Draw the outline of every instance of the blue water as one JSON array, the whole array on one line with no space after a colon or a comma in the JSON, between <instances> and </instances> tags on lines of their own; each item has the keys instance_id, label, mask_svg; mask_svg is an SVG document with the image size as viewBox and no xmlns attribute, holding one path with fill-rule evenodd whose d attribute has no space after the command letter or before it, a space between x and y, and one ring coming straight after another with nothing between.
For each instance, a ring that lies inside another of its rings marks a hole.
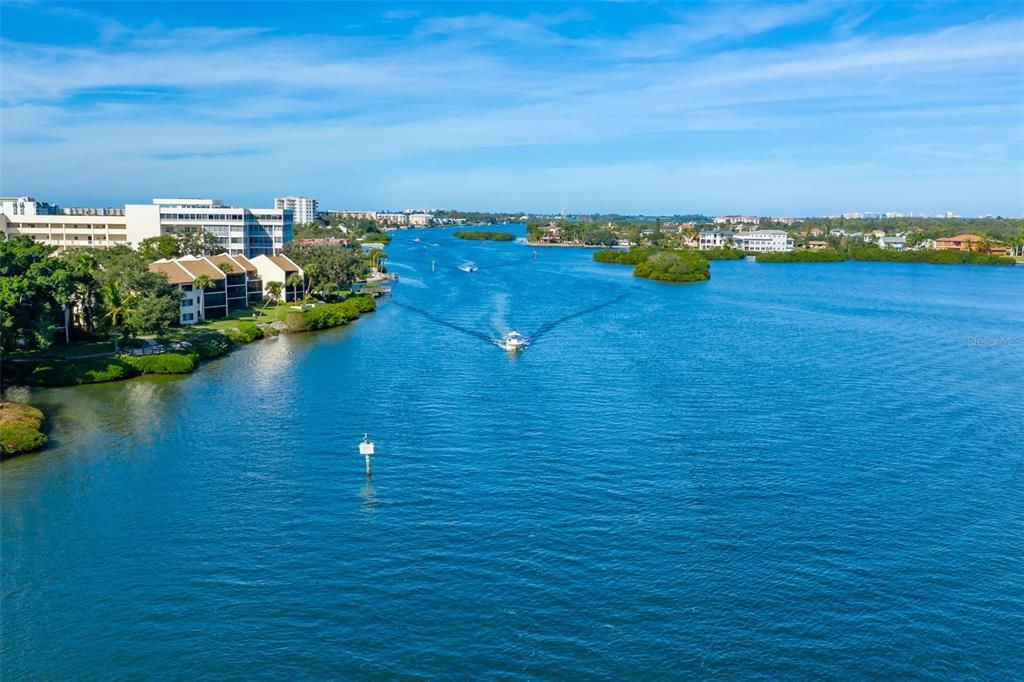
<instances>
[{"instance_id":1,"label":"blue water","mask_svg":"<svg viewBox=\"0 0 1024 682\"><path fill-rule=\"evenodd\" d=\"M2 463L2 670L4 678L501 678L1020 679L1024 665L1024 315L1024 269L863 263L800 265L714 262L711 282L676 286L634 280L626 267L592 263L589 251L515 245L456 242L447 231L399 233L388 251L400 281L393 301L348 328L255 343L188 376L19 394L53 414L55 448ZM536 338L520 357L510 357L487 339L513 327ZM372 484L366 482L356 445L365 430L378 442ZM481 267L473 274L455 268L468 259Z\"/></svg>"}]
</instances>

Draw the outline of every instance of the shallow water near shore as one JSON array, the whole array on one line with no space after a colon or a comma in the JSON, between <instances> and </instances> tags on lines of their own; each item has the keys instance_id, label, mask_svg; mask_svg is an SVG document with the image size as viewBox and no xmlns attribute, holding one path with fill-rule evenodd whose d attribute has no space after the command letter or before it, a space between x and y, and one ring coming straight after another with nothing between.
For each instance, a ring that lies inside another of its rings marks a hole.
<instances>
[{"instance_id":1,"label":"shallow water near shore","mask_svg":"<svg viewBox=\"0 0 1024 682\"><path fill-rule=\"evenodd\" d=\"M348 327L257 342L205 365L193 375L21 393L51 416L53 448L0 464L2 544L2 668L5 678L283 678L625 678L1014 678L1024 669L1024 365L1024 269L886 263L788 264L714 262L709 283L669 285L633 279L628 267L592 263L592 250L456 241L447 229L395 233L388 267L401 276L392 300ZM513 328L534 338L525 352L511 357L490 340ZM366 431L378 444L372 483L366 480L356 446Z\"/></svg>"}]
</instances>

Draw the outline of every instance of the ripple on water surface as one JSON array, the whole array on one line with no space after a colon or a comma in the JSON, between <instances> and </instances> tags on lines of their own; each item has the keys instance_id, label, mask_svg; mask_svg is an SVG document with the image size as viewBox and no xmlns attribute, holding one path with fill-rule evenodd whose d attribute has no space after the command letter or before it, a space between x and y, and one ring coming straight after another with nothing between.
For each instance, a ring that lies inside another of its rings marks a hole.
<instances>
[{"instance_id":1,"label":"ripple on water surface","mask_svg":"<svg viewBox=\"0 0 1024 682\"><path fill-rule=\"evenodd\" d=\"M345 329L259 342L207 365L192 377L35 392L29 397L52 414L54 449L2 464L3 669L8 677L510 677L1013 678L1024 668L1018 633L1024 629L1024 451L1024 350L1018 345L973 346L969 339L1019 336L1024 328L1024 276L1020 269L856 263L810 266L715 262L710 283L676 287L631 279L629 269L592 263L589 251L526 247L458 242L445 231L430 231L423 247L401 232L389 248L389 265L402 276L392 303ZM508 357L489 338L513 328L537 338L521 356ZM372 483L365 481L355 445L366 430L379 444ZM481 269L465 274L455 266L471 259Z\"/></svg>"}]
</instances>

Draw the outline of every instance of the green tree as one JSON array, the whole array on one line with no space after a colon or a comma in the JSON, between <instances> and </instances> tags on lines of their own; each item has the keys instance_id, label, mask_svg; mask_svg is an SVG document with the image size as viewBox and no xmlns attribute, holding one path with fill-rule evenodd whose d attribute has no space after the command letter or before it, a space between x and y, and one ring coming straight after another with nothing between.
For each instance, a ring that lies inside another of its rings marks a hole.
<instances>
[{"instance_id":1,"label":"green tree","mask_svg":"<svg viewBox=\"0 0 1024 682\"><path fill-rule=\"evenodd\" d=\"M139 244L138 249L148 263L150 262L162 259L172 259L184 255L181 251L181 245L178 239L171 235L160 235L142 240Z\"/></svg>"},{"instance_id":2,"label":"green tree","mask_svg":"<svg viewBox=\"0 0 1024 682\"><path fill-rule=\"evenodd\" d=\"M196 277L193 283L196 288L200 290L200 311L205 319L205 292L215 286L215 281L209 276L204 274Z\"/></svg>"},{"instance_id":3,"label":"green tree","mask_svg":"<svg viewBox=\"0 0 1024 682\"><path fill-rule=\"evenodd\" d=\"M278 320L278 307L283 288L282 282L277 281L270 281L266 286L268 302L273 302L275 305L275 320ZM266 309L266 303L263 308Z\"/></svg>"},{"instance_id":4,"label":"green tree","mask_svg":"<svg viewBox=\"0 0 1024 682\"><path fill-rule=\"evenodd\" d=\"M303 285L303 277L297 273L293 273L287 277L285 284L291 288L292 299L296 300L297 293L297 288Z\"/></svg>"},{"instance_id":5,"label":"green tree","mask_svg":"<svg viewBox=\"0 0 1024 682\"><path fill-rule=\"evenodd\" d=\"M125 338L127 322L134 312L135 297L124 292L116 280L109 280L104 283L102 290L105 312L104 317L109 321L115 344L115 351L119 349L119 343Z\"/></svg>"},{"instance_id":6,"label":"green tree","mask_svg":"<svg viewBox=\"0 0 1024 682\"><path fill-rule=\"evenodd\" d=\"M205 230L199 230L182 233L176 235L179 247L179 251L181 255L194 255L199 256L208 255L214 255L224 251L216 236Z\"/></svg>"},{"instance_id":7,"label":"green tree","mask_svg":"<svg viewBox=\"0 0 1024 682\"><path fill-rule=\"evenodd\" d=\"M9 351L20 345L30 347L46 347L52 344L62 308L66 309L75 287L74 274L63 260L52 257L53 248L36 242L27 237L19 236L0 241L0 333L2 350Z\"/></svg>"}]
</instances>

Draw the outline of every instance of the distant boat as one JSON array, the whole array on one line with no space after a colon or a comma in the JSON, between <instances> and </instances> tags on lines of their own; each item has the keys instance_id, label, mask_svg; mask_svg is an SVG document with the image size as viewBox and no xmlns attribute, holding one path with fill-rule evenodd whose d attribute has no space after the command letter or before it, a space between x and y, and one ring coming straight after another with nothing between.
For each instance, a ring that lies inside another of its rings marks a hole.
<instances>
[{"instance_id":1,"label":"distant boat","mask_svg":"<svg viewBox=\"0 0 1024 682\"><path fill-rule=\"evenodd\" d=\"M528 343L528 341L523 335L516 331L511 331L504 335L499 345L507 351L513 353L518 352L524 349Z\"/></svg>"},{"instance_id":2,"label":"distant boat","mask_svg":"<svg viewBox=\"0 0 1024 682\"><path fill-rule=\"evenodd\" d=\"M413 239L413 242L419 243L421 242L421 238L419 237L417 237Z\"/></svg>"},{"instance_id":3,"label":"distant boat","mask_svg":"<svg viewBox=\"0 0 1024 682\"><path fill-rule=\"evenodd\" d=\"M471 263L465 263L458 266L458 269L462 271L467 273L474 272L478 270L478 268L475 264Z\"/></svg>"}]
</instances>

